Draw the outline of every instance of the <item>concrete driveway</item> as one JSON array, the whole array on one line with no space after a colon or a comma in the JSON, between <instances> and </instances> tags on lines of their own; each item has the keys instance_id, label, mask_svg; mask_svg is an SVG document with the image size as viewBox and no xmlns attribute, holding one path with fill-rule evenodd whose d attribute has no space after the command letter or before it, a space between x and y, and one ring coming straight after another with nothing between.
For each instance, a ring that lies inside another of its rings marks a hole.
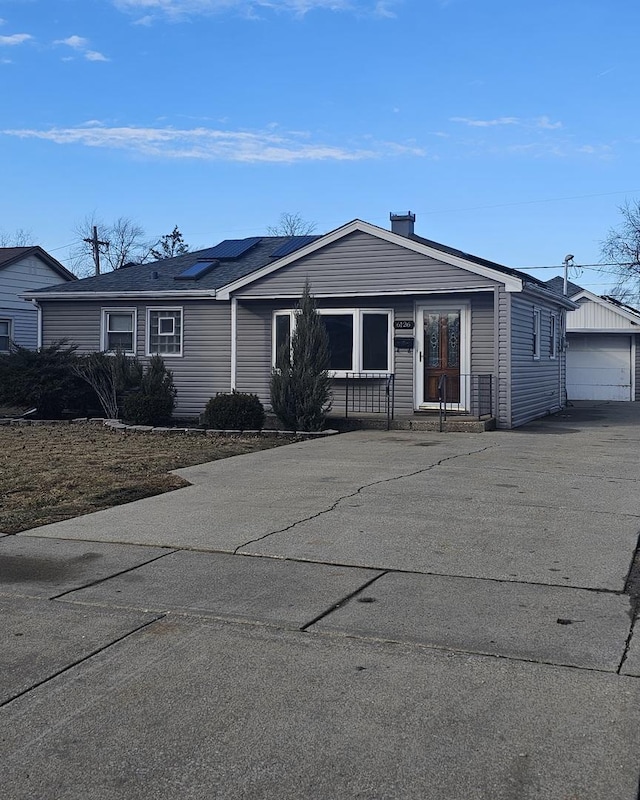
<instances>
[{"instance_id":1,"label":"concrete driveway","mask_svg":"<svg viewBox=\"0 0 640 800\"><path fill-rule=\"evenodd\" d=\"M359 431L179 470L193 485L178 491L0 539L0 607L4 615L0 679L0 784L9 798L343 798L637 800L640 769L640 634L633 630L640 565L633 568L640 528L640 407L630 403L582 404L516 431L472 434Z\"/></svg>"}]
</instances>

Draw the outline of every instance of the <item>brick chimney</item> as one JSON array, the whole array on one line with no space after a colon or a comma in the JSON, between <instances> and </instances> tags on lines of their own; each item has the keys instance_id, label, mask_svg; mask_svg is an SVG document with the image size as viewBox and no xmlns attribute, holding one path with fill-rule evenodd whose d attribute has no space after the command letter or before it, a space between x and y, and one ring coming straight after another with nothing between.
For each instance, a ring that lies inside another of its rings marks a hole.
<instances>
[{"instance_id":1,"label":"brick chimney","mask_svg":"<svg viewBox=\"0 0 640 800\"><path fill-rule=\"evenodd\" d=\"M395 213L390 213L391 228L392 232L402 236L409 237L414 234L415 215L409 211L405 214Z\"/></svg>"}]
</instances>

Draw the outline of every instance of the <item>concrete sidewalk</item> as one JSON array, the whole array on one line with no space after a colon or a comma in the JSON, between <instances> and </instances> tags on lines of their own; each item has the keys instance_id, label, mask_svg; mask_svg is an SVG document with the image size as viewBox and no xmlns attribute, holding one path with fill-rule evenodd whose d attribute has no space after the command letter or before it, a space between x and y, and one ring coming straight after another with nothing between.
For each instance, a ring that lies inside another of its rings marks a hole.
<instances>
[{"instance_id":1,"label":"concrete sidewalk","mask_svg":"<svg viewBox=\"0 0 640 800\"><path fill-rule=\"evenodd\" d=\"M635 404L583 404L517 431L469 434L368 431L297 444L179 471L192 485L182 490L0 539L0 605L5 617L0 694L1 782L8 798L172 798L524 798L637 800L640 769L640 633L634 632L633 563L640 529L640 411Z\"/></svg>"}]
</instances>

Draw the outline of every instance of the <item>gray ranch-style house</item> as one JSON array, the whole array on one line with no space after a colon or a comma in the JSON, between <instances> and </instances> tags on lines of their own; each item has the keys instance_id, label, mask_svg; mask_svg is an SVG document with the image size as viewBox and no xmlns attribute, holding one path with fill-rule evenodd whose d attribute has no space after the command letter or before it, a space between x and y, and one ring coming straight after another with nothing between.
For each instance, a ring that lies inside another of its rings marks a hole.
<instances>
[{"instance_id":1,"label":"gray ranch-style house","mask_svg":"<svg viewBox=\"0 0 640 800\"><path fill-rule=\"evenodd\" d=\"M391 231L356 219L322 236L258 237L224 241L208 249L28 293L41 309L41 337L45 344L66 338L77 345L80 352L123 350L144 359L158 352L173 372L177 393L176 417L198 416L211 396L232 390L255 393L269 408L269 379L278 354L295 326L297 302L307 280L329 334L335 411L340 410L348 383L353 393L361 383L392 380L396 416L438 409L439 391L445 390L449 407L457 412L493 414L500 428L511 428L565 407L565 314L576 305L536 279L518 271L431 241L414 233L414 214L391 214ZM478 411L479 396L490 406Z\"/></svg>"},{"instance_id":2,"label":"gray ranch-style house","mask_svg":"<svg viewBox=\"0 0 640 800\"><path fill-rule=\"evenodd\" d=\"M37 306L23 298L24 293L44 286L58 284L62 281L75 281L76 277L59 262L38 245L29 247L0 247L0 353L8 353L11 342L33 350L39 345L38 334L39 327Z\"/></svg>"}]
</instances>

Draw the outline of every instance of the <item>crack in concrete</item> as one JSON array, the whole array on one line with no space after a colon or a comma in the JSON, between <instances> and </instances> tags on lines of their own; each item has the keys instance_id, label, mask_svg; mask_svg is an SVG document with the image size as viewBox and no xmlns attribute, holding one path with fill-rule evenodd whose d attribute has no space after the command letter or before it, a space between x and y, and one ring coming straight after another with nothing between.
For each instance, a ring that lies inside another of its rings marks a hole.
<instances>
[{"instance_id":1,"label":"crack in concrete","mask_svg":"<svg viewBox=\"0 0 640 800\"><path fill-rule=\"evenodd\" d=\"M637 622L640 616L640 535L639 533L637 544L631 562L624 588L623 593L629 595L630 605L629 613L631 620L630 628L628 636L626 640L624 650L617 671L620 675L627 659L632 639L634 635ZM640 800L640 793L638 799Z\"/></svg>"},{"instance_id":2,"label":"crack in concrete","mask_svg":"<svg viewBox=\"0 0 640 800\"><path fill-rule=\"evenodd\" d=\"M240 550L277 534L289 531L299 525L334 511L340 503L356 496L366 489L379 485L396 481L426 473L449 461L459 458L480 453L499 447L497 443L475 450L458 454L444 458L435 463L412 472L378 480L361 486L356 490L346 495L340 497L329 507L302 519L297 520L284 528L269 532L259 537L250 540L236 547L232 554L238 555Z\"/></svg>"},{"instance_id":3,"label":"crack in concrete","mask_svg":"<svg viewBox=\"0 0 640 800\"><path fill-rule=\"evenodd\" d=\"M382 577L388 574L389 570L385 570L376 575L335 603L299 628L300 631L306 632L308 628L315 624L329 615L365 590Z\"/></svg>"},{"instance_id":4,"label":"crack in concrete","mask_svg":"<svg viewBox=\"0 0 640 800\"><path fill-rule=\"evenodd\" d=\"M103 646L93 650L86 655L72 662L25 689L17 693L4 701L0 701L0 708L3 708L21 697L46 684L77 666L91 659L102 652L115 645L164 618L166 614L159 613L154 615L153 619L146 621L124 634L110 641Z\"/></svg>"}]
</instances>

